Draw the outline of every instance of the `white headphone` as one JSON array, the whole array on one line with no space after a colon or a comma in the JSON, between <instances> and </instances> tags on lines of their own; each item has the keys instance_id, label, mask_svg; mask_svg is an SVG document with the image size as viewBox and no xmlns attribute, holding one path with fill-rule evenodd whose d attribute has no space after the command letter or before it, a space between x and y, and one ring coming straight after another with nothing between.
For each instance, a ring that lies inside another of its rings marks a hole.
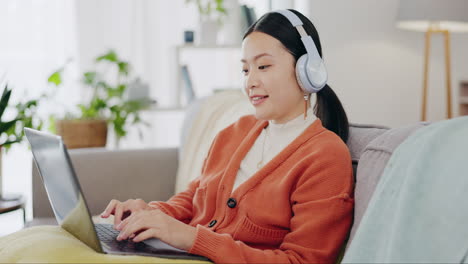
<instances>
[{"instance_id":1,"label":"white headphone","mask_svg":"<svg viewBox=\"0 0 468 264\"><path fill-rule=\"evenodd\" d=\"M297 81L304 92L311 93L318 93L326 84L328 79L328 75L323 61L319 54L314 42L312 38L306 32L303 27L303 23L298 16L289 10L278 10L273 12L281 14L289 20L292 25L296 28L300 35L303 43L307 52L307 53L301 56L297 61L295 69Z\"/></svg>"}]
</instances>

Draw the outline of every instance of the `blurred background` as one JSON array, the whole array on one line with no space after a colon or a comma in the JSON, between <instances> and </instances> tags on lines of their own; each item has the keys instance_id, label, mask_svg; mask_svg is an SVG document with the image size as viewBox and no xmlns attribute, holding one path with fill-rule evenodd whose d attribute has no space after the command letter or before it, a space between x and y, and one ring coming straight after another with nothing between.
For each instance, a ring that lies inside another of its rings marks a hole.
<instances>
[{"instance_id":1,"label":"blurred background","mask_svg":"<svg viewBox=\"0 0 468 264\"><path fill-rule=\"evenodd\" d=\"M98 86L108 95L114 93L109 101L121 99L125 102L144 98L150 100L136 111L139 122L129 122L123 129L124 135L118 133L118 118L113 116L114 120L107 133L107 148L178 147L185 107L193 99L210 95L219 90L242 88L240 55L242 36L247 26L268 11L283 8L294 8L310 18L318 30L321 39L324 58L329 74L329 83L343 103L350 122L387 125L391 128L420 121L423 85L425 33L401 29L397 24L401 6L399 0L355 0L351 1L331 0L247 0L201 1L201 6L194 0L1 0L0 5L0 75L1 89L7 83L12 92L9 105L14 105L41 97L33 115L43 121L42 130L57 129L56 119L67 119L65 113L77 116L84 115L85 111L76 105L89 103ZM32 156L26 142L20 142L3 151L1 171L3 193L19 193L25 198L26 218L31 219L31 178ZM427 121L446 119L446 61L443 35L431 37ZM453 33L451 37L451 94L453 116L463 115L463 83L468 81L468 33ZM0 235L12 232L23 227L17 219L22 217L20 210L0 215ZM17 116L18 107L5 110L2 120L11 120ZM87 72L102 74L100 79ZM468 9L465 17L468 21Z\"/></svg>"}]
</instances>

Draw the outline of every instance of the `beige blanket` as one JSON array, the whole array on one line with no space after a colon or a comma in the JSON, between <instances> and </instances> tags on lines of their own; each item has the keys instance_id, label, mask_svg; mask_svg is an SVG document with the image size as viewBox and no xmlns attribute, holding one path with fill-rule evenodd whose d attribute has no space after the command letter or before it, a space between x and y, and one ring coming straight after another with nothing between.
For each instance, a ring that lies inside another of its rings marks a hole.
<instances>
[{"instance_id":1,"label":"beige blanket","mask_svg":"<svg viewBox=\"0 0 468 264\"><path fill-rule=\"evenodd\" d=\"M176 193L180 192L186 189L189 182L200 175L203 162L207 154L213 140L217 133L243 116L255 113L255 109L250 103L247 96L240 89L236 90L231 90L220 92L208 98L204 101L202 106L194 121L192 126L188 132L188 136L180 162L176 182Z\"/></svg>"}]
</instances>

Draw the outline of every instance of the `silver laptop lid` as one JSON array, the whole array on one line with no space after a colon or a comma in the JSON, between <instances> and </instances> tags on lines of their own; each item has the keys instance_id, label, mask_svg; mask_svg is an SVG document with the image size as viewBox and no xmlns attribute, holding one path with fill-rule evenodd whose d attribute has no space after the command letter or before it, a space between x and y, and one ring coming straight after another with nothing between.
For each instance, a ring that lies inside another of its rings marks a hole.
<instances>
[{"instance_id":1,"label":"silver laptop lid","mask_svg":"<svg viewBox=\"0 0 468 264\"><path fill-rule=\"evenodd\" d=\"M25 128L25 134L30 144L34 158L45 187L52 208L58 223L67 231L98 252L103 252L101 245L99 241L85 200L66 148L62 141L61 137L31 129Z\"/></svg>"}]
</instances>

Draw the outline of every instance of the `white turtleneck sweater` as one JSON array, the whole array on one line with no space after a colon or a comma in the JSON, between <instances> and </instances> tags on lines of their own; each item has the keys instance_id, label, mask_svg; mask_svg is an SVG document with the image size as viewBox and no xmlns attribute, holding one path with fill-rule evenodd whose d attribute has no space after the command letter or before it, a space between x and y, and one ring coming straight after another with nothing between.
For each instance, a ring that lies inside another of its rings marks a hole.
<instances>
[{"instance_id":1,"label":"white turtleneck sweater","mask_svg":"<svg viewBox=\"0 0 468 264\"><path fill-rule=\"evenodd\" d=\"M317 119L313 111L312 107L309 107L307 113L307 117L304 121L303 113L297 117L283 124L276 124L270 120L268 125L260 134L254 144L241 163L236 178L232 192L240 185L248 179L272 159L304 131L309 126ZM263 154L263 160L262 165L259 169L257 165L262 159L262 152Z\"/></svg>"}]
</instances>

